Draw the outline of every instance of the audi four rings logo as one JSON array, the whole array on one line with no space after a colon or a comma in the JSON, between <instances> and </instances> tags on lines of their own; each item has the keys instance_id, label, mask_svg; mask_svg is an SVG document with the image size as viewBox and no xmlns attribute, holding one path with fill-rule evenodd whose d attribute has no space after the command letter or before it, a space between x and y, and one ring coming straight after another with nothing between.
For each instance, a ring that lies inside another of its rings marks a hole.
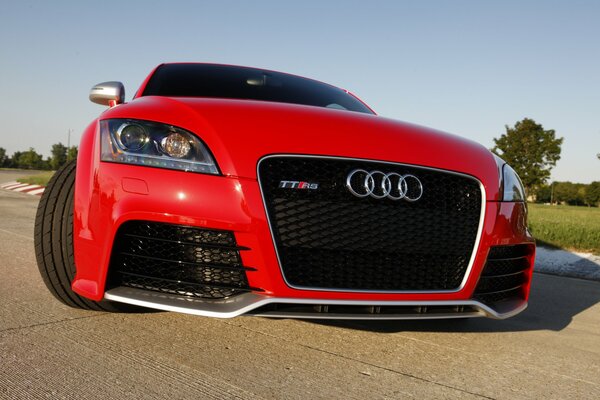
<instances>
[{"instance_id":1,"label":"audi four rings logo","mask_svg":"<svg viewBox=\"0 0 600 400\"><path fill-rule=\"evenodd\" d=\"M409 174L402 175L397 173L386 173L379 171L368 171L361 169L355 169L348 174L346 181L346 186L351 193L360 198L371 197L377 199L387 198L393 200L404 200L412 202L419 200L423 194L423 187L421 182L416 176Z\"/></svg>"}]
</instances>

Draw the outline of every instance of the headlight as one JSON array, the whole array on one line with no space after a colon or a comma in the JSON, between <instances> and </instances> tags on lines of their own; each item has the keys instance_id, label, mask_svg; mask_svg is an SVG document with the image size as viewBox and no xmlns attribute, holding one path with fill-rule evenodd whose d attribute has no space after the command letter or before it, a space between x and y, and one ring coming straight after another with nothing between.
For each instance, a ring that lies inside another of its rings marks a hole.
<instances>
[{"instance_id":1,"label":"headlight","mask_svg":"<svg viewBox=\"0 0 600 400\"><path fill-rule=\"evenodd\" d=\"M497 155L493 154L497 164L500 180L499 185L502 196L502 201L512 202L525 200L525 193L523 185L517 173L501 158Z\"/></svg>"},{"instance_id":2,"label":"headlight","mask_svg":"<svg viewBox=\"0 0 600 400\"><path fill-rule=\"evenodd\" d=\"M111 119L100 121L101 150L101 160L106 161L196 172L212 174L219 174L217 166L209 151L202 141L190 132L170 125L140 120L124 119Z\"/></svg>"},{"instance_id":3,"label":"headlight","mask_svg":"<svg viewBox=\"0 0 600 400\"><path fill-rule=\"evenodd\" d=\"M524 189L521 181L519 177L515 171L508 164L504 164L503 169L503 201L525 201L525 196Z\"/></svg>"}]
</instances>

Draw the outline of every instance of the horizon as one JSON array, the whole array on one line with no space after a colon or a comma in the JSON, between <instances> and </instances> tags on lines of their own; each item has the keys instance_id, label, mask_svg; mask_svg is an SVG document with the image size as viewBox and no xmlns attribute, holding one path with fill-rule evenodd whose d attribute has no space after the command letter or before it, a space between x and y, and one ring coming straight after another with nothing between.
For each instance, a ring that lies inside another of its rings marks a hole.
<instances>
[{"instance_id":1,"label":"horizon","mask_svg":"<svg viewBox=\"0 0 600 400\"><path fill-rule=\"evenodd\" d=\"M588 183L600 180L600 127L597 110L600 97L600 28L596 22L600 14L600 4L588 1L546 3L542 1L490 3L471 1L420 3L381 2L375 7L355 2L284 4L266 0L259 6L228 1L217 4L189 2L151 3L135 1L124 4L107 0L104 4L23 2L6 4L0 19L0 44L4 62L0 65L4 94L0 102L3 125L0 143L10 157L16 151L27 151L31 146L46 159L53 143L67 144L67 131L72 128L71 145L78 145L82 131L105 109L88 101L89 88L100 81L117 80L124 82L128 101L149 72L161 62L193 61L252 66L300 75L342 87L356 94L380 115L456 134L492 148L494 139L505 133L505 125L512 126L527 116L564 139L560 159L549 181Z\"/></svg>"}]
</instances>

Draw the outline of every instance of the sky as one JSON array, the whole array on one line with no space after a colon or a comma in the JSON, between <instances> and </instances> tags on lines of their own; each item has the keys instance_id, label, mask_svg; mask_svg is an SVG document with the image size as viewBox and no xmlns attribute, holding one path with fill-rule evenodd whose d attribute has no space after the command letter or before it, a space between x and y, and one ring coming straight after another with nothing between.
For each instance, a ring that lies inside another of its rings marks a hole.
<instances>
[{"instance_id":1,"label":"sky","mask_svg":"<svg viewBox=\"0 0 600 400\"><path fill-rule=\"evenodd\" d=\"M33 147L47 157L53 143L67 144L69 130L71 144L77 144L85 127L104 110L88 100L89 89L96 83L111 80L123 81L128 101L151 69L162 62L193 61L245 65L282 71L317 79L349 90L358 95L380 115L422 125L464 136L492 148L493 138L505 133L505 126L529 117L564 138L561 159L551 173L553 180L589 183L600 178L600 88L600 1L400 1L180 1L0 1L0 123L0 145L10 154Z\"/></svg>"}]
</instances>

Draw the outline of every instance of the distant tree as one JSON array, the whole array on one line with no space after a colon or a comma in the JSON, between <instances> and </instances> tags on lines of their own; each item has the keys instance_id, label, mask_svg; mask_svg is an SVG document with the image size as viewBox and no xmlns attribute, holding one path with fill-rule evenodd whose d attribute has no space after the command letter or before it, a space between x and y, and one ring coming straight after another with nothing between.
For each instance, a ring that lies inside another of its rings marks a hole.
<instances>
[{"instance_id":1,"label":"distant tree","mask_svg":"<svg viewBox=\"0 0 600 400\"><path fill-rule=\"evenodd\" d=\"M43 159L42 155L35 152L34 148L30 147L28 151L20 153L17 159L13 158L19 168L30 169L40 169L43 165Z\"/></svg>"},{"instance_id":2,"label":"distant tree","mask_svg":"<svg viewBox=\"0 0 600 400\"><path fill-rule=\"evenodd\" d=\"M535 187L544 184L550 176L551 170L560 158L561 146L564 138L556 138L555 130L544 130L542 125L529 118L526 118L515 123L514 127L505 126L506 133L494 139L495 146L491 150L501 157L514 168L519 175L528 193Z\"/></svg>"},{"instance_id":3,"label":"distant tree","mask_svg":"<svg viewBox=\"0 0 600 400\"><path fill-rule=\"evenodd\" d=\"M556 202L561 203L566 203L573 200L577 197L577 191L574 185L570 182L556 182L554 186L554 198Z\"/></svg>"},{"instance_id":4,"label":"distant tree","mask_svg":"<svg viewBox=\"0 0 600 400\"><path fill-rule=\"evenodd\" d=\"M554 200L559 203L565 203L571 205L585 205L584 194L586 185L569 182L556 182L554 185Z\"/></svg>"},{"instance_id":5,"label":"distant tree","mask_svg":"<svg viewBox=\"0 0 600 400\"><path fill-rule=\"evenodd\" d=\"M47 157L44 161L43 159L41 165L39 168L39 169L48 170L52 170L51 163L51 157Z\"/></svg>"},{"instance_id":6,"label":"distant tree","mask_svg":"<svg viewBox=\"0 0 600 400\"><path fill-rule=\"evenodd\" d=\"M23 153L18 151L13 153L12 157L7 160L6 166L12 168L18 168L18 160Z\"/></svg>"},{"instance_id":7,"label":"distant tree","mask_svg":"<svg viewBox=\"0 0 600 400\"><path fill-rule=\"evenodd\" d=\"M549 203L553 200L552 197L552 187L548 185L540 185L540 186L536 188L534 193L535 195L536 202L541 203Z\"/></svg>"},{"instance_id":8,"label":"distant tree","mask_svg":"<svg viewBox=\"0 0 600 400\"><path fill-rule=\"evenodd\" d=\"M72 146L68 149L67 154L67 162L78 159L77 158L78 152L78 147L76 146Z\"/></svg>"},{"instance_id":9,"label":"distant tree","mask_svg":"<svg viewBox=\"0 0 600 400\"><path fill-rule=\"evenodd\" d=\"M67 147L60 143L52 145L50 164L51 169L58 170L61 166L65 164L67 160Z\"/></svg>"},{"instance_id":10,"label":"distant tree","mask_svg":"<svg viewBox=\"0 0 600 400\"><path fill-rule=\"evenodd\" d=\"M586 204L585 197L587 185L583 184L575 184L577 190L577 194L576 197L574 204L573 202L570 204L579 205L584 205Z\"/></svg>"},{"instance_id":11,"label":"distant tree","mask_svg":"<svg viewBox=\"0 0 600 400\"><path fill-rule=\"evenodd\" d=\"M584 199L587 205L594 206L600 206L600 181L594 181L586 187Z\"/></svg>"},{"instance_id":12,"label":"distant tree","mask_svg":"<svg viewBox=\"0 0 600 400\"><path fill-rule=\"evenodd\" d=\"M4 167L7 162L8 159L6 155L6 151L5 149L0 147L0 167Z\"/></svg>"}]
</instances>

